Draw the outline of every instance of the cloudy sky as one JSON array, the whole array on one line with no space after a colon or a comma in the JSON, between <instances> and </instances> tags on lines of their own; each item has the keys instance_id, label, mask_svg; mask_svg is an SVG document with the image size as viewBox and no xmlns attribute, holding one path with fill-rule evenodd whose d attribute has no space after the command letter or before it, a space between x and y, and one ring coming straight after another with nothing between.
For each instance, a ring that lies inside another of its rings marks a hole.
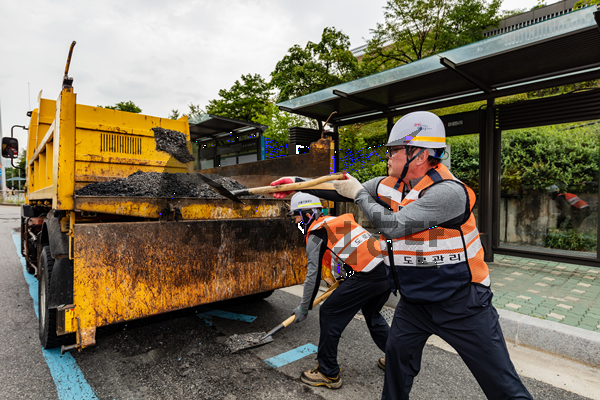
<instances>
[{"instance_id":1,"label":"cloudy sky","mask_svg":"<svg viewBox=\"0 0 600 400\"><path fill-rule=\"evenodd\" d=\"M369 30L383 20L383 10L386 0L182 0L178 1L152 0L114 0L86 1L30 0L30 1L0 1L0 112L3 136L10 136L10 126L30 124L25 112L36 107L39 92L45 98L56 99L60 91L69 46L73 40L77 41L74 51L69 74L73 79L78 102L87 105L112 105L118 102L131 100L141 108L144 114L166 117L173 108L185 113L190 102L205 107L209 100L217 98L219 89L230 88L242 74L257 73L267 79L277 63L295 43L303 46L309 41L319 42L323 27L333 26L349 36L353 48L362 45L370 36ZM529 8L537 4L537 0L505 0L503 9ZM25 144L25 131L14 129L21 146Z\"/></svg>"}]
</instances>

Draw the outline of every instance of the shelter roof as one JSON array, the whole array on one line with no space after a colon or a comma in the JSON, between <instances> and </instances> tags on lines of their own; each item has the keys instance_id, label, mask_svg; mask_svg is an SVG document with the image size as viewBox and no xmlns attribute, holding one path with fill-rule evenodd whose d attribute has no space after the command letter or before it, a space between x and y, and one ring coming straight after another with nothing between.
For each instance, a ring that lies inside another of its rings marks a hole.
<instances>
[{"instance_id":1,"label":"shelter roof","mask_svg":"<svg viewBox=\"0 0 600 400\"><path fill-rule=\"evenodd\" d=\"M596 11L596 5L586 8L566 14L388 70L277 104L283 110L325 121L333 111L337 113L329 120L336 126L405 114L418 109L425 110L489 99L523 92L600 78L600 11Z\"/></svg>"},{"instance_id":2,"label":"shelter roof","mask_svg":"<svg viewBox=\"0 0 600 400\"><path fill-rule=\"evenodd\" d=\"M264 132L269 126L260 124L208 114L199 114L189 120L190 135L192 141L205 142L217 139L223 139L230 136L235 137L260 133Z\"/></svg>"}]
</instances>

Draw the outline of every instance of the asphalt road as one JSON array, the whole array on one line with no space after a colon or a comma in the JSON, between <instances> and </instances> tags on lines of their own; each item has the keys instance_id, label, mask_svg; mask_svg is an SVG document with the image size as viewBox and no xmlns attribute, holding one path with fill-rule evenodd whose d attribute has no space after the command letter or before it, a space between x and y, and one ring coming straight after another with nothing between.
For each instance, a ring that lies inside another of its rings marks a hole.
<instances>
[{"instance_id":1,"label":"asphalt road","mask_svg":"<svg viewBox=\"0 0 600 400\"><path fill-rule=\"evenodd\" d=\"M336 391L309 387L299 381L301 371L316 366L315 355L309 354L289 363L291 355L280 356L300 347L307 353L318 343L318 310L311 312L305 322L294 324L276 334L273 342L264 346L232 354L223 343L233 334L267 331L286 319L299 302L298 288L277 291L266 300L255 302L229 302L191 309L97 330L97 346L72 355L81 375L76 382L60 376L39 344L37 319L33 302L13 240L14 231L19 231L19 207L0 206L0 306L3 310L4 319L0 326L0 398L5 399L212 399L357 399L364 400L379 399L383 383L383 372L376 367L376 360L383 355L372 342L360 316L354 319L343 334L339 349L339 360L342 367L343 387ZM600 371L526 349L510 349L513 360L527 387L536 399L575 399L600 398ZM438 343L426 346L421 374L417 377L410 399L485 399L483 393L458 355ZM256 317L252 322L223 318L210 314L215 310ZM90 395L78 395L75 386L82 385L82 380L90 389ZM264 361L274 357L288 363L275 368ZM54 354L60 363L68 359Z\"/></svg>"}]
</instances>

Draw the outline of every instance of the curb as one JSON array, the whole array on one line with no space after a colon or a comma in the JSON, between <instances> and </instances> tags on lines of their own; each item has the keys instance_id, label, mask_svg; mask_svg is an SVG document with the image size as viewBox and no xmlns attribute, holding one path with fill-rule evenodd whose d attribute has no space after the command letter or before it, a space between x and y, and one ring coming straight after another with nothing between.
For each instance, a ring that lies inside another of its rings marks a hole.
<instances>
[{"instance_id":1,"label":"curb","mask_svg":"<svg viewBox=\"0 0 600 400\"><path fill-rule=\"evenodd\" d=\"M15 206L19 207L23 204L9 203L0 203L0 206Z\"/></svg>"},{"instance_id":2,"label":"curb","mask_svg":"<svg viewBox=\"0 0 600 400\"><path fill-rule=\"evenodd\" d=\"M600 333L555 322L541 319L501 309L497 309L499 316L499 320L505 339L518 346L522 345L548 353L566 358L595 367L600 367Z\"/></svg>"}]
</instances>

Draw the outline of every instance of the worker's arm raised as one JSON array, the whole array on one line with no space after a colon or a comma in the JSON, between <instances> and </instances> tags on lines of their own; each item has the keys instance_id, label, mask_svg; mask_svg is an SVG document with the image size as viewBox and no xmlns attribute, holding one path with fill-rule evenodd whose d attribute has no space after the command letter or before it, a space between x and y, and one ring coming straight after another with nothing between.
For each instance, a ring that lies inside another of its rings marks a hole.
<instances>
[{"instance_id":1,"label":"worker's arm raised","mask_svg":"<svg viewBox=\"0 0 600 400\"><path fill-rule=\"evenodd\" d=\"M395 213L377 202L376 186L373 180L364 184L366 190L358 192L355 202L379 232L389 238L397 238L422 231L445 223L464 214L466 202L468 201L465 191L461 186L451 182L443 182L432 186L418 199L404 207L400 211Z\"/></svg>"}]
</instances>

